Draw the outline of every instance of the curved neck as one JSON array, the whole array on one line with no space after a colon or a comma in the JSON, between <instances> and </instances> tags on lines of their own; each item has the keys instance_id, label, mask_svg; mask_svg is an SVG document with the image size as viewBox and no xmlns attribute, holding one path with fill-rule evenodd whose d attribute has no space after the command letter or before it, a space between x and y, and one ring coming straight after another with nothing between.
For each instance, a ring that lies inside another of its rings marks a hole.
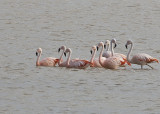
<instances>
[{"instance_id":1,"label":"curved neck","mask_svg":"<svg viewBox=\"0 0 160 114\"><path fill-rule=\"evenodd\" d=\"M62 62L62 58L65 50L64 49L60 57L58 64L59 66Z\"/></svg>"},{"instance_id":2,"label":"curved neck","mask_svg":"<svg viewBox=\"0 0 160 114\"><path fill-rule=\"evenodd\" d=\"M97 50L94 50L94 53L93 53L91 58L90 61L92 64L95 57L96 51Z\"/></svg>"},{"instance_id":3,"label":"curved neck","mask_svg":"<svg viewBox=\"0 0 160 114\"><path fill-rule=\"evenodd\" d=\"M133 48L133 44L132 43L129 51L127 55L127 61L131 62L130 58L130 54L131 54Z\"/></svg>"},{"instance_id":4,"label":"curved neck","mask_svg":"<svg viewBox=\"0 0 160 114\"><path fill-rule=\"evenodd\" d=\"M113 44L111 40L111 53L113 57L114 53L113 46L112 44Z\"/></svg>"},{"instance_id":5,"label":"curved neck","mask_svg":"<svg viewBox=\"0 0 160 114\"><path fill-rule=\"evenodd\" d=\"M99 62L102 66L102 54L104 50L104 45L102 45L102 47L99 57Z\"/></svg>"},{"instance_id":6,"label":"curved neck","mask_svg":"<svg viewBox=\"0 0 160 114\"><path fill-rule=\"evenodd\" d=\"M41 65L40 64L39 62L41 54L41 53L39 53L37 58L36 65L37 66Z\"/></svg>"},{"instance_id":7,"label":"curved neck","mask_svg":"<svg viewBox=\"0 0 160 114\"><path fill-rule=\"evenodd\" d=\"M67 66L69 66L71 54L71 53L70 51L67 59Z\"/></svg>"}]
</instances>

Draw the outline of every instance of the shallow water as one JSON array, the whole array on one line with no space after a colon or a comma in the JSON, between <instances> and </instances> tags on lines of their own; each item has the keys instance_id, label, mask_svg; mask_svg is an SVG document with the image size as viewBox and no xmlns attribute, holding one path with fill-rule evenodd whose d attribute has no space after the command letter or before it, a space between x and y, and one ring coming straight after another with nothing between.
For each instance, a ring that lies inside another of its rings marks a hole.
<instances>
[{"instance_id":1,"label":"shallow water","mask_svg":"<svg viewBox=\"0 0 160 114\"><path fill-rule=\"evenodd\" d=\"M43 51L42 58L50 56L59 57L60 55L57 51L61 45L65 45L73 50L72 58L76 58L91 59L90 51L91 47L101 41L104 41L108 39L116 38L118 45L114 52L128 53L124 46L127 40L130 39L134 41L134 46L133 53L143 52L147 53L160 60L160 47L159 43L160 29L160 0L136 0L132 1L120 0L103 0L99 1L95 0L40 0L0 0L0 50L0 74L0 113L7 114L12 113L17 114L28 113L33 114L37 113L44 114L42 113L49 114L58 113L62 114L67 113L98 114L111 113L115 114L134 113L144 114L149 113L160 113L160 75L159 64L155 63L151 65L155 68L153 70L146 66L144 70L140 70L140 66L134 65L116 70L111 70L100 68L88 68L84 70L74 69L70 69L55 67L36 67L35 64L36 59L35 52L38 47L42 47Z\"/></svg>"}]
</instances>

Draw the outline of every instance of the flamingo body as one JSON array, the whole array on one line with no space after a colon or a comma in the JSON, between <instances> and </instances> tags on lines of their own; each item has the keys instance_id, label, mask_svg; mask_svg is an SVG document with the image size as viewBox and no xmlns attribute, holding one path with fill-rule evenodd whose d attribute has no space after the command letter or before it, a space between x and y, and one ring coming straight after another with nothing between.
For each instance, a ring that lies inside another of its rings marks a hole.
<instances>
[{"instance_id":1,"label":"flamingo body","mask_svg":"<svg viewBox=\"0 0 160 114\"><path fill-rule=\"evenodd\" d=\"M135 64L141 65L141 69L143 69L143 66L146 65L153 69L153 67L148 64L151 63L155 62L159 63L158 59L155 58L145 53L141 53L133 55L130 59L130 54L132 50L133 46L133 44L131 40L128 40L125 46L126 46L127 49L127 46L131 44L131 47L127 55L127 59L130 63Z\"/></svg>"},{"instance_id":2,"label":"flamingo body","mask_svg":"<svg viewBox=\"0 0 160 114\"><path fill-rule=\"evenodd\" d=\"M139 54L134 55L131 60L131 63L141 65L147 65L149 63L156 62L160 63L159 62L156 58L154 58L151 56L147 54L143 53L139 53Z\"/></svg>"},{"instance_id":3,"label":"flamingo body","mask_svg":"<svg viewBox=\"0 0 160 114\"><path fill-rule=\"evenodd\" d=\"M41 60L42 61L39 60L42 53L42 49L40 48L38 48L36 52L36 54L38 57L37 56L36 66L50 66L51 67L56 65L59 61L59 59L52 57L48 57Z\"/></svg>"},{"instance_id":4,"label":"flamingo body","mask_svg":"<svg viewBox=\"0 0 160 114\"><path fill-rule=\"evenodd\" d=\"M67 48L65 52L65 56L67 52L68 53L69 53L67 61L65 61L62 65L68 68L73 68L84 69L88 67L88 65L89 67L91 63L92 65L92 63L86 60L74 59L70 59L72 51L70 48Z\"/></svg>"},{"instance_id":5,"label":"flamingo body","mask_svg":"<svg viewBox=\"0 0 160 114\"><path fill-rule=\"evenodd\" d=\"M99 63L100 63L102 67L110 69L116 69L120 66L125 64L126 62L126 60L122 58L115 56L110 57L108 58L102 57L103 49L104 51L104 46L103 42L100 42L98 45L98 47L102 47L102 49L99 56Z\"/></svg>"}]
</instances>

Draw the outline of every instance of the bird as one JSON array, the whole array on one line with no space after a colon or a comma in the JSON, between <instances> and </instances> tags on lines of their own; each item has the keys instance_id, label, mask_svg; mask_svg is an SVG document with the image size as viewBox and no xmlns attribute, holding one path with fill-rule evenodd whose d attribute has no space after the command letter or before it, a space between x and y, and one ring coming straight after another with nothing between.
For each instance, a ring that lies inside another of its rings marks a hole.
<instances>
[{"instance_id":1,"label":"bird","mask_svg":"<svg viewBox=\"0 0 160 114\"><path fill-rule=\"evenodd\" d=\"M54 66L58 63L59 59L51 57L49 57L45 58L40 61L40 58L42 53L42 49L40 48L38 48L36 52L37 59L36 64L36 66L51 66L49 67Z\"/></svg>"},{"instance_id":2,"label":"bird","mask_svg":"<svg viewBox=\"0 0 160 114\"><path fill-rule=\"evenodd\" d=\"M58 65L61 67L63 67L63 63L62 65L63 61L62 58L66 49L66 46L62 45L64 46L62 46L58 49L58 53L62 50L63 50L61 55L59 59Z\"/></svg>"},{"instance_id":3,"label":"bird","mask_svg":"<svg viewBox=\"0 0 160 114\"><path fill-rule=\"evenodd\" d=\"M90 52L91 52L92 56L90 60L90 62L93 63L89 66L92 67L102 67L99 62L99 58L95 58L96 52L97 51L96 46L92 46L92 48Z\"/></svg>"},{"instance_id":4,"label":"bird","mask_svg":"<svg viewBox=\"0 0 160 114\"><path fill-rule=\"evenodd\" d=\"M115 44L114 47L115 49L117 46L116 39L114 39L116 38L112 39L110 45L111 43L111 56L121 56L121 57L126 59L126 55L119 53L114 53L113 44L114 43Z\"/></svg>"},{"instance_id":5,"label":"bird","mask_svg":"<svg viewBox=\"0 0 160 114\"><path fill-rule=\"evenodd\" d=\"M127 55L127 59L130 63L135 64L141 65L141 69L143 69L143 66L146 65L153 69L153 67L148 64L151 63L155 62L159 63L158 59L155 58L145 53L139 53L132 56L132 58L130 58L130 55L133 48L133 42L130 40L128 40L125 45L126 49L128 48L128 45L132 45L131 46L129 50Z\"/></svg>"},{"instance_id":6,"label":"bird","mask_svg":"<svg viewBox=\"0 0 160 114\"><path fill-rule=\"evenodd\" d=\"M111 43L108 39L105 43L104 46L105 49L106 45L107 45L108 50L110 45L111 47L110 46L111 50L112 51L108 51L104 52L102 56L105 55L103 56L107 58L113 56L119 57L121 61L125 61L123 60L125 59L126 63L129 65L131 64L127 61L126 60L127 59L126 56L126 55L119 53L114 53L114 49L112 49L117 47L116 39L115 38L111 40ZM125 65L121 65L120 67L125 67ZM114 43L114 48L113 46Z\"/></svg>"},{"instance_id":7,"label":"bird","mask_svg":"<svg viewBox=\"0 0 160 114\"><path fill-rule=\"evenodd\" d=\"M107 58L110 57L111 57L112 53L111 55L111 51L109 51L110 47L110 41L108 40L106 40L104 46L104 48L107 48L105 52L104 52L102 56Z\"/></svg>"},{"instance_id":8,"label":"bird","mask_svg":"<svg viewBox=\"0 0 160 114\"><path fill-rule=\"evenodd\" d=\"M68 68L73 68L84 69L90 66L92 63L86 60L76 59L71 59L72 50L69 48L68 47L64 53L65 57L67 53L69 53L68 56L67 60L63 63L62 64L66 66Z\"/></svg>"},{"instance_id":9,"label":"bird","mask_svg":"<svg viewBox=\"0 0 160 114\"><path fill-rule=\"evenodd\" d=\"M101 51L99 55L99 63L100 63L102 67L109 69L116 69L120 66L125 64L127 62L124 58L123 61L118 57L114 56L108 57L110 58L102 57L102 54L104 50L104 43L102 42L100 42L97 47L97 51L99 47L102 47Z\"/></svg>"}]
</instances>

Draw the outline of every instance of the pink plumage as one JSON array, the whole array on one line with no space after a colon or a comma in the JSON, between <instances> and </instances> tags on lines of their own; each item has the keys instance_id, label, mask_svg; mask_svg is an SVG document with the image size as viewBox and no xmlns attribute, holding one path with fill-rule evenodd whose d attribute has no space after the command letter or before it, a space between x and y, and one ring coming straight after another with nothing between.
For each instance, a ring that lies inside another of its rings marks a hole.
<instances>
[{"instance_id":1,"label":"pink plumage","mask_svg":"<svg viewBox=\"0 0 160 114\"><path fill-rule=\"evenodd\" d=\"M99 58L95 58L96 52L96 46L93 46L91 52L92 56L90 62L93 63L89 66L92 67L102 67L99 62Z\"/></svg>"},{"instance_id":2,"label":"pink plumage","mask_svg":"<svg viewBox=\"0 0 160 114\"><path fill-rule=\"evenodd\" d=\"M153 69L153 67L148 64L151 63L155 62L159 63L158 59L155 58L147 54L143 53L139 53L132 56L132 58L130 58L130 54L133 48L133 42L130 40L128 40L125 46L126 46L126 49L128 45L131 45L131 47L127 55L127 59L130 63L135 64L141 65L141 69L143 69L143 66L146 65Z\"/></svg>"},{"instance_id":3,"label":"pink plumage","mask_svg":"<svg viewBox=\"0 0 160 114\"><path fill-rule=\"evenodd\" d=\"M98 45L98 47L102 47L102 49L99 56L99 63L100 63L102 67L110 69L116 69L122 65L123 65L128 62L127 61L127 60L123 58L116 56L112 56L108 58L104 57L102 57L103 49L104 51L104 46L103 42L100 42ZM130 65L129 61L128 64Z\"/></svg>"},{"instance_id":4,"label":"pink plumage","mask_svg":"<svg viewBox=\"0 0 160 114\"><path fill-rule=\"evenodd\" d=\"M69 53L68 57L66 61L62 63L62 66L69 68L73 68L84 69L88 67L88 65L89 67L91 63L92 65L92 63L86 60L74 59L70 59L71 57L72 50L69 48L67 48L65 52L65 56L67 52L68 53Z\"/></svg>"},{"instance_id":5,"label":"pink plumage","mask_svg":"<svg viewBox=\"0 0 160 114\"><path fill-rule=\"evenodd\" d=\"M58 63L59 59L51 57L49 57L45 58L40 61L40 57L42 53L42 49L40 48L38 48L36 52L37 57L36 66L54 66Z\"/></svg>"}]
</instances>

